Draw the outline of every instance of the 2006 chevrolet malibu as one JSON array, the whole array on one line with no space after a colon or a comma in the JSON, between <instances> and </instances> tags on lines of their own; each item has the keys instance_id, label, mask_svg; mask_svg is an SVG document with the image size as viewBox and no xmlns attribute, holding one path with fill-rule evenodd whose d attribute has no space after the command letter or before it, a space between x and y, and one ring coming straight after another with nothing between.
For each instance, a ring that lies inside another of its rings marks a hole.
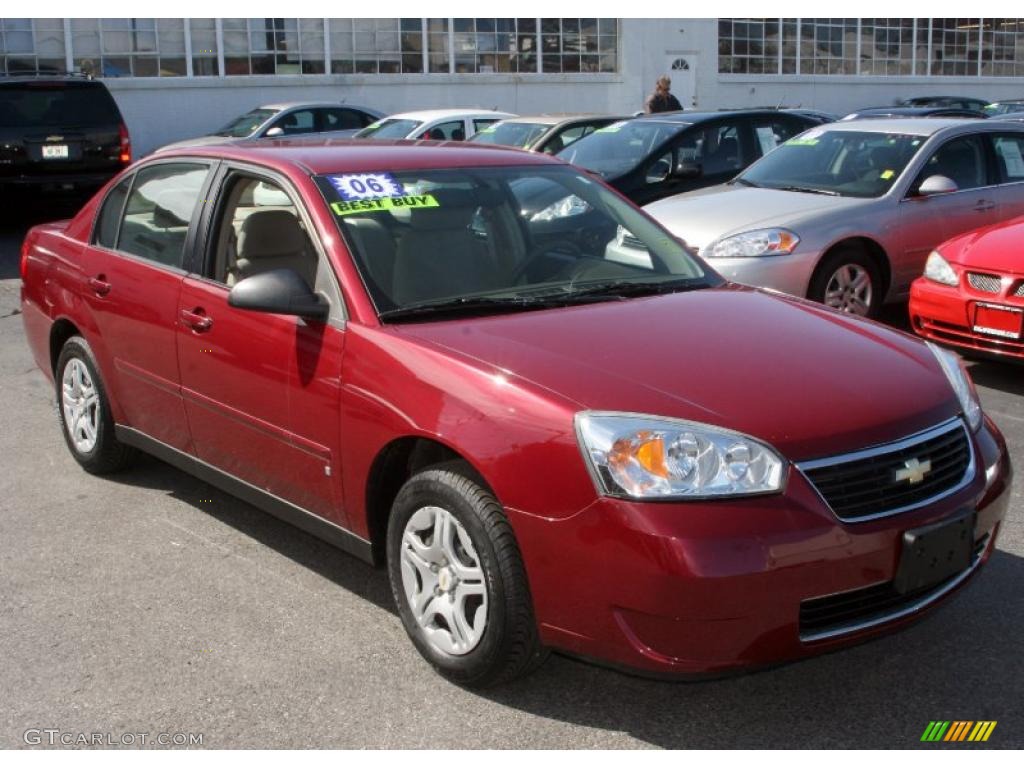
<instances>
[{"instance_id":1,"label":"2006 chevrolet malibu","mask_svg":"<svg viewBox=\"0 0 1024 768\"><path fill-rule=\"evenodd\" d=\"M307 141L170 151L125 169L73 219L31 229L22 253L23 320L37 364L54 379L60 425L72 456L90 473L122 470L139 449L196 475L369 561L386 563L402 623L421 654L446 677L468 686L491 685L530 671L551 648L649 674L714 674L808 656L904 625L961 587L990 556L1006 509L1011 468L1005 444L955 356L902 333L807 302L727 283L652 219L596 179L550 158L481 147Z\"/></svg>"}]
</instances>

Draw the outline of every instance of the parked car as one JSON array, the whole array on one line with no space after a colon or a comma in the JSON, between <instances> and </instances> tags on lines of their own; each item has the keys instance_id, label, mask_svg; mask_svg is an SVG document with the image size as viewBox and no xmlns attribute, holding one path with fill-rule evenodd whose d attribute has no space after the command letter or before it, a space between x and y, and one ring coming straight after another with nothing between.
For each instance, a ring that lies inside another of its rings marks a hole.
<instances>
[{"instance_id":1,"label":"parked car","mask_svg":"<svg viewBox=\"0 0 1024 768\"><path fill-rule=\"evenodd\" d=\"M1024 125L992 120L909 120L865 120L833 123L804 132L752 166L729 184L665 200L648 207L648 212L696 249L729 279L809 298L847 312L875 316L885 302L903 298L922 271L929 251L949 237L1024 213Z\"/></svg>"},{"instance_id":2,"label":"parked car","mask_svg":"<svg viewBox=\"0 0 1024 768\"><path fill-rule=\"evenodd\" d=\"M444 141L463 141L485 128L501 120L514 117L512 113L468 108L470 109L446 109L418 111L395 114L374 123L356 134L356 138L365 139L424 139Z\"/></svg>"},{"instance_id":3,"label":"parked car","mask_svg":"<svg viewBox=\"0 0 1024 768\"><path fill-rule=\"evenodd\" d=\"M1011 100L995 102L987 105L983 110L987 117L1000 117L1012 113L1019 113L1024 112L1024 99L1020 100Z\"/></svg>"},{"instance_id":4,"label":"parked car","mask_svg":"<svg viewBox=\"0 0 1024 768\"><path fill-rule=\"evenodd\" d=\"M545 156L480 146L283 142L170 151L144 160L118 177L73 219L31 229L22 252L22 316L32 355L54 385L61 428L73 458L89 473L114 472L140 448L372 562L386 563L400 619L419 652L444 675L466 686L493 684L531 670L551 648L657 674L709 673L810 656L902 626L954 592L991 556L1010 495L1010 455L955 355L883 326L726 282L641 211L591 176ZM546 186L600 213L601 244L548 230L558 217L526 217L529 196ZM623 259L613 245L620 229L642 246ZM344 632L316 615L311 632Z\"/></svg>"},{"instance_id":5,"label":"parked car","mask_svg":"<svg viewBox=\"0 0 1024 768\"><path fill-rule=\"evenodd\" d=\"M1024 121L1024 112L1017 112L1015 113L1008 113L1000 115L996 118L992 118L1001 121L1006 121L1019 122Z\"/></svg>"},{"instance_id":6,"label":"parked car","mask_svg":"<svg viewBox=\"0 0 1024 768\"><path fill-rule=\"evenodd\" d=\"M500 121L484 127L469 140L476 143L510 146L550 154L555 154L574 142L592 133L598 129L627 118L620 116L592 115L543 115L539 116L521 116Z\"/></svg>"},{"instance_id":7,"label":"parked car","mask_svg":"<svg viewBox=\"0 0 1024 768\"><path fill-rule=\"evenodd\" d=\"M982 118L987 117L985 113L974 110L956 107L934 106L926 107L885 106L881 107L871 107L858 109L842 117L842 121L871 118L876 119L941 117L948 118Z\"/></svg>"},{"instance_id":8,"label":"parked car","mask_svg":"<svg viewBox=\"0 0 1024 768\"><path fill-rule=\"evenodd\" d=\"M782 111L805 116L822 123L836 122L840 117L833 113L821 110L803 108L799 107L788 107L781 110Z\"/></svg>"},{"instance_id":9,"label":"parked car","mask_svg":"<svg viewBox=\"0 0 1024 768\"><path fill-rule=\"evenodd\" d=\"M255 108L233 119L212 134L180 141L164 146L160 150L214 145L232 142L315 134L324 138L338 138L349 137L383 117L383 113L372 108L345 104L337 102L292 102L266 105Z\"/></svg>"},{"instance_id":10,"label":"parked car","mask_svg":"<svg viewBox=\"0 0 1024 768\"><path fill-rule=\"evenodd\" d=\"M918 335L969 354L989 355L997 358L1024 360L1024 257L1021 246L1024 241L1024 218L1018 218L958 236L940 245L929 255L923 275L912 284L909 310L913 328Z\"/></svg>"},{"instance_id":11,"label":"parked car","mask_svg":"<svg viewBox=\"0 0 1024 768\"><path fill-rule=\"evenodd\" d=\"M990 102L984 99L972 97L952 96L926 96L905 99L897 102L898 105L914 107L948 107L978 111L982 111Z\"/></svg>"},{"instance_id":12,"label":"parked car","mask_svg":"<svg viewBox=\"0 0 1024 768\"><path fill-rule=\"evenodd\" d=\"M16 195L25 192L67 192L92 194L131 161L131 143L129 133L117 105L104 84L82 76L64 75L0 77L0 195Z\"/></svg>"},{"instance_id":13,"label":"parked car","mask_svg":"<svg viewBox=\"0 0 1024 768\"><path fill-rule=\"evenodd\" d=\"M606 182L638 204L643 204L685 191L721 183L731 178L756 159L819 121L803 115L772 110L743 110L730 112L667 112L613 123L576 142L559 153L558 157L600 175Z\"/></svg>"}]
</instances>

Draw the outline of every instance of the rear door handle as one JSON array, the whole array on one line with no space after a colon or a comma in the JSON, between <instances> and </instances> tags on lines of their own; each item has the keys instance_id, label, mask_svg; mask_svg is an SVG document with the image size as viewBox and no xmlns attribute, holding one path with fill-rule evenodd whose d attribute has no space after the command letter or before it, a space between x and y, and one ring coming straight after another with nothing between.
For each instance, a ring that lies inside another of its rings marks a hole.
<instances>
[{"instance_id":1,"label":"rear door handle","mask_svg":"<svg viewBox=\"0 0 1024 768\"><path fill-rule=\"evenodd\" d=\"M111 284L105 280L105 275L101 274L89 279L88 283L90 287L96 295L101 297L107 295L111 289Z\"/></svg>"},{"instance_id":2,"label":"rear door handle","mask_svg":"<svg viewBox=\"0 0 1024 768\"><path fill-rule=\"evenodd\" d=\"M989 211L995 208L995 202L990 200L979 199L974 207L974 211L983 212Z\"/></svg>"},{"instance_id":3,"label":"rear door handle","mask_svg":"<svg viewBox=\"0 0 1024 768\"><path fill-rule=\"evenodd\" d=\"M181 309L180 316L184 324L190 327L197 332L204 332L210 329L213 323L212 319L206 315L200 307L193 310Z\"/></svg>"}]
</instances>

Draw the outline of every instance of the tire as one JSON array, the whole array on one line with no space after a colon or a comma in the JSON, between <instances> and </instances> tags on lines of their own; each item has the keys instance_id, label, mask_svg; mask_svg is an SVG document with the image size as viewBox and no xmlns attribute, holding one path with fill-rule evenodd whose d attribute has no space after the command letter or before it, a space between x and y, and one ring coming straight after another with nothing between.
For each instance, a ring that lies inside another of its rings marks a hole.
<instances>
[{"instance_id":1,"label":"tire","mask_svg":"<svg viewBox=\"0 0 1024 768\"><path fill-rule=\"evenodd\" d=\"M65 440L74 458L87 472L98 475L115 472L128 466L136 455L136 450L117 441L108 398L93 354L85 338L73 336L65 342L58 359L55 374L57 414ZM77 420L74 416L75 405L70 400L76 396L81 399L77 406L84 409L83 418ZM69 419L75 422L69 425Z\"/></svg>"},{"instance_id":2,"label":"tire","mask_svg":"<svg viewBox=\"0 0 1024 768\"><path fill-rule=\"evenodd\" d=\"M880 270L875 260L862 249L855 246L843 246L826 255L816 269L809 288L808 298L843 312L872 318L877 317L881 309L884 296ZM864 288L858 288L865 277L869 282L866 288L868 295L864 296Z\"/></svg>"},{"instance_id":3,"label":"tire","mask_svg":"<svg viewBox=\"0 0 1024 768\"><path fill-rule=\"evenodd\" d=\"M393 503L387 534L387 562L392 591L403 625L420 654L443 676L457 684L472 688L490 687L530 673L548 656L540 643L522 559L511 528L498 501L474 479L460 461L420 471L404 484ZM449 532L438 539L436 531Z\"/></svg>"}]
</instances>

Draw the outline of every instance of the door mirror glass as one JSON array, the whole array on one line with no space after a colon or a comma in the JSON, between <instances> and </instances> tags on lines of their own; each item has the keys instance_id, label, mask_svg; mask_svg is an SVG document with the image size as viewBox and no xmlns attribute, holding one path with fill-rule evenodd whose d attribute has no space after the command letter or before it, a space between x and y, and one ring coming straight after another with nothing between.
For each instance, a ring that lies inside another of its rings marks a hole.
<instances>
[{"instance_id":1,"label":"door mirror glass","mask_svg":"<svg viewBox=\"0 0 1024 768\"><path fill-rule=\"evenodd\" d=\"M227 296L229 305L240 309L320 319L328 317L329 304L313 291L302 277L294 270L287 268L280 268L259 273L243 279L234 285Z\"/></svg>"},{"instance_id":2,"label":"door mirror glass","mask_svg":"<svg viewBox=\"0 0 1024 768\"><path fill-rule=\"evenodd\" d=\"M918 196L926 197L943 194L946 194L958 191L958 187L956 183L948 177L936 174L928 177L923 181L918 190Z\"/></svg>"},{"instance_id":3,"label":"door mirror glass","mask_svg":"<svg viewBox=\"0 0 1024 768\"><path fill-rule=\"evenodd\" d=\"M672 172L672 153L667 153L655 161L648 169L646 173L645 180L647 184L656 184L661 183L667 180Z\"/></svg>"},{"instance_id":4,"label":"door mirror glass","mask_svg":"<svg viewBox=\"0 0 1024 768\"><path fill-rule=\"evenodd\" d=\"M267 137L275 137L280 136L284 134L284 129L278 126L276 126L267 130L264 135Z\"/></svg>"}]
</instances>

